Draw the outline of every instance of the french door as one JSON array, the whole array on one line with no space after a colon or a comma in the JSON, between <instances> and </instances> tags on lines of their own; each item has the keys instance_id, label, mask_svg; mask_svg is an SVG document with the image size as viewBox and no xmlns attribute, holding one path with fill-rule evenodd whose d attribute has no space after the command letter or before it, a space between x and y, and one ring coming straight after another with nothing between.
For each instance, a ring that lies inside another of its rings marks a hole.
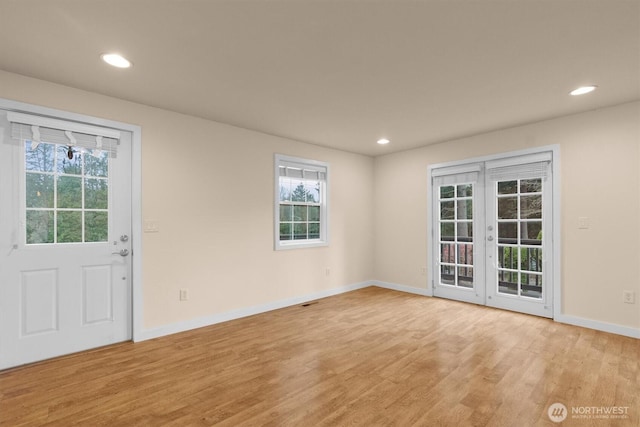
<instances>
[{"instance_id":1,"label":"french door","mask_svg":"<svg viewBox=\"0 0 640 427\"><path fill-rule=\"evenodd\" d=\"M487 161L431 169L432 185L433 257L431 265L433 289L436 296L552 318L553 261L551 240L553 236L551 151L533 154L508 157Z\"/></svg>"},{"instance_id":2,"label":"french door","mask_svg":"<svg viewBox=\"0 0 640 427\"><path fill-rule=\"evenodd\" d=\"M0 260L0 369L19 365L131 339L131 183L131 133L29 114L0 110Z\"/></svg>"}]
</instances>

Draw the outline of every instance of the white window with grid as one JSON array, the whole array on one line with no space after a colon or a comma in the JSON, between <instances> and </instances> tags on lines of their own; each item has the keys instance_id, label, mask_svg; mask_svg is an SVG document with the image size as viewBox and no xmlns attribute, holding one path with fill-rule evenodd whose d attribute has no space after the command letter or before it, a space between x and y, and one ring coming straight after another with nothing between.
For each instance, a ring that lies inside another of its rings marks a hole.
<instances>
[{"instance_id":1,"label":"white window with grid","mask_svg":"<svg viewBox=\"0 0 640 427\"><path fill-rule=\"evenodd\" d=\"M280 155L275 155L275 162L275 250L305 247L328 246L328 217L327 213L329 164L323 162Z\"/></svg>"}]
</instances>

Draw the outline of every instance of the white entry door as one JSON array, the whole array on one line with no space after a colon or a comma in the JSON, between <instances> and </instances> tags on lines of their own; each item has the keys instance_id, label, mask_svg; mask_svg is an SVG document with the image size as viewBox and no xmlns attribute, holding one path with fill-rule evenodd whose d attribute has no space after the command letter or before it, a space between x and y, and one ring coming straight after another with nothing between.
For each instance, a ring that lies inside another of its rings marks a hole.
<instances>
[{"instance_id":1,"label":"white entry door","mask_svg":"<svg viewBox=\"0 0 640 427\"><path fill-rule=\"evenodd\" d=\"M432 282L435 296L453 299L552 318L553 261L552 181L552 152L542 152L535 154L505 157L489 161L475 162L453 166L431 168L432 186L431 190L433 243L432 250Z\"/></svg>"},{"instance_id":2,"label":"white entry door","mask_svg":"<svg viewBox=\"0 0 640 427\"><path fill-rule=\"evenodd\" d=\"M29 114L0 111L0 369L19 365L131 339L131 133Z\"/></svg>"}]
</instances>

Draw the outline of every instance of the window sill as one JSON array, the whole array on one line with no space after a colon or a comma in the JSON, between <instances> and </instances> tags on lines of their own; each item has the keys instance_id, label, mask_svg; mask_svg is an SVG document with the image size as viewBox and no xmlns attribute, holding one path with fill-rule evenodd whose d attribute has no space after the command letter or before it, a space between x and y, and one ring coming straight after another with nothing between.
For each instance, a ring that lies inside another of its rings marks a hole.
<instances>
[{"instance_id":1,"label":"window sill","mask_svg":"<svg viewBox=\"0 0 640 427\"><path fill-rule=\"evenodd\" d=\"M328 241L322 240L312 240L308 241L294 241L276 242L275 246L275 250L281 250L300 249L318 247L324 247L329 245Z\"/></svg>"}]
</instances>

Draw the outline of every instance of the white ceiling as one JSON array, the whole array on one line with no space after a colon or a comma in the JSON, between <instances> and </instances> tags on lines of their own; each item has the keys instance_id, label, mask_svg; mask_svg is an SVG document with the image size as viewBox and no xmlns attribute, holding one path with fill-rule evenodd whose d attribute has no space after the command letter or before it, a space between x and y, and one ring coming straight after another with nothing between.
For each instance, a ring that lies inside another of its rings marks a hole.
<instances>
[{"instance_id":1,"label":"white ceiling","mask_svg":"<svg viewBox=\"0 0 640 427\"><path fill-rule=\"evenodd\" d=\"M298 140L370 155L378 155L498 129L640 99L640 0L426 0L422 1L310 0L0 0L0 69L124 99ZM130 70L113 69L100 61L100 53L119 51L135 63ZM568 91L583 84L598 84L599 91L580 97L569 97ZM382 136L392 140L388 146L379 146L374 142Z\"/></svg>"}]
</instances>

